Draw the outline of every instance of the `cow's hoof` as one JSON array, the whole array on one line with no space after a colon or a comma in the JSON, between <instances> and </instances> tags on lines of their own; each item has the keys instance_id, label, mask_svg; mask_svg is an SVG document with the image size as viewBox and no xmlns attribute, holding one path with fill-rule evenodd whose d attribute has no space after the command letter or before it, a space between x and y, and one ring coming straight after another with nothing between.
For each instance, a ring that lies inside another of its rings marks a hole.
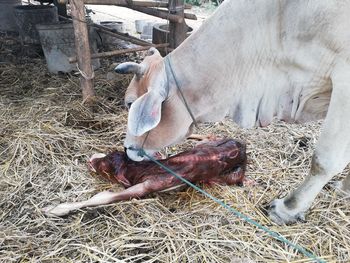
<instances>
[{"instance_id":1,"label":"cow's hoof","mask_svg":"<svg viewBox=\"0 0 350 263\"><path fill-rule=\"evenodd\" d=\"M350 198L350 189L346 189L344 186L343 181L337 181L333 183L332 182L331 187L333 187L335 191L339 196L347 198Z\"/></svg>"},{"instance_id":2,"label":"cow's hoof","mask_svg":"<svg viewBox=\"0 0 350 263\"><path fill-rule=\"evenodd\" d=\"M284 203L284 199L274 199L276 200L272 201L268 209L268 214L271 220L277 224L279 225L283 225L292 224L298 222L305 222L305 213L303 212L296 212L287 208Z\"/></svg>"}]
</instances>

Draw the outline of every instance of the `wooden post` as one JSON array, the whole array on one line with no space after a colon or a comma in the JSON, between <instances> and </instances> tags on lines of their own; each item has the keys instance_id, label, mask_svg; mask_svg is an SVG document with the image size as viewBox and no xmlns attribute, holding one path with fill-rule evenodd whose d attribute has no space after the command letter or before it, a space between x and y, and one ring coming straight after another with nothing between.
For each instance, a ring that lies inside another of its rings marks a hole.
<instances>
[{"instance_id":1,"label":"wooden post","mask_svg":"<svg viewBox=\"0 0 350 263\"><path fill-rule=\"evenodd\" d=\"M185 20L184 19L182 23L171 22L170 20L169 25L169 46L174 49L182 43L185 39L187 30L187 26L185 22ZM178 15L179 16L184 17L184 0L169 0L169 8L170 14Z\"/></svg>"},{"instance_id":2,"label":"wooden post","mask_svg":"<svg viewBox=\"0 0 350 263\"><path fill-rule=\"evenodd\" d=\"M78 61L78 70L81 72L80 83L82 89L83 103L93 104L95 99L95 94L93 86L93 82L94 74L91 62L90 47L88 33L88 29L85 17L84 6L83 0L70 0L71 14L73 22L75 41L76 53Z\"/></svg>"}]
</instances>

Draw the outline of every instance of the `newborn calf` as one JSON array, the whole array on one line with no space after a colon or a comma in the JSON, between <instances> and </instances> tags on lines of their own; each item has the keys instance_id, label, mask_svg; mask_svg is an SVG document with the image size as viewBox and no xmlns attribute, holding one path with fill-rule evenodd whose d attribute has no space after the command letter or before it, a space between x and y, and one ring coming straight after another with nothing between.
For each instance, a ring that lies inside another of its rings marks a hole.
<instances>
[{"instance_id":1,"label":"newborn calf","mask_svg":"<svg viewBox=\"0 0 350 263\"><path fill-rule=\"evenodd\" d=\"M118 201L141 197L151 193L171 189L177 186L183 185L182 181L169 173L152 161L135 162L127 158L127 155L123 152L116 151L107 155L101 154L96 154L91 157L89 163L90 170L99 174L113 182L118 182L124 185L126 189L117 193L108 191L102 192L85 201L73 203L67 203L61 204L55 207L48 207L43 210L48 215L64 216L74 210L86 207L94 206L112 203ZM158 161L165 165L182 177L193 183L216 184L229 185L238 184L243 182L246 165L246 148L243 143L230 139L221 139L201 144L190 150L182 152L167 159Z\"/></svg>"}]
</instances>

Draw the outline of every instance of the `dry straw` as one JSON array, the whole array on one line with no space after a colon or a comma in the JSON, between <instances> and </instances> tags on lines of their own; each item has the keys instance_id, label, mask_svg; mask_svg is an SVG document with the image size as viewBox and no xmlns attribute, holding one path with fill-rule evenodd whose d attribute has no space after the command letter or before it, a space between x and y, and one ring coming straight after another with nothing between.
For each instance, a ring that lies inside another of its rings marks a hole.
<instances>
[{"instance_id":1,"label":"dry straw","mask_svg":"<svg viewBox=\"0 0 350 263\"><path fill-rule=\"evenodd\" d=\"M15 57L11 54L12 40L3 38L0 47L0 56L8 61L0 65L0 262L309 262L308 258L303 257L291 248L233 216L217 205L192 189L175 192L154 194L144 199L118 203L98 208L84 210L64 218L46 218L41 211L44 206L69 201L83 200L102 190L110 188L121 189L89 175L85 161L93 153L122 149L127 113L123 106L123 94L130 79L108 73L108 65L97 71L95 84L100 103L91 111L81 104L81 94L77 77L73 75L62 75L56 76L48 74L42 58ZM312 151L319 133L320 123L311 123L304 125L287 125L277 121L267 128L243 130L227 120L219 123L201 125L199 132L206 134L212 133L247 141L249 161L247 175L259 184L251 187L203 187L209 193L294 242L308 249L329 262L350 262L350 210L348 200L335 194L331 187L326 187L318 197L308 215L306 223L283 227L275 225L266 217L261 208L274 198L283 196L303 180L309 168ZM186 142L167 151L176 152L191 146L194 142ZM335 180L345 177L341 174Z\"/></svg>"}]
</instances>

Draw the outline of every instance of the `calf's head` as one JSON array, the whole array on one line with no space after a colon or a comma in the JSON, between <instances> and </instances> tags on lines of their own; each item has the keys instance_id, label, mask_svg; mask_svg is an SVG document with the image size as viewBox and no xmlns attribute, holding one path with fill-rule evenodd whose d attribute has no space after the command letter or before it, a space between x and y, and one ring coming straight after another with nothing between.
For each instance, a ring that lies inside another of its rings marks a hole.
<instances>
[{"instance_id":1,"label":"calf's head","mask_svg":"<svg viewBox=\"0 0 350 263\"><path fill-rule=\"evenodd\" d=\"M127 158L124 152L116 152L109 153L108 155L100 153L93 154L88 161L88 167L91 172L96 173L102 176L109 181L113 182L117 182L115 176L124 176L126 169L127 162Z\"/></svg>"},{"instance_id":2,"label":"calf's head","mask_svg":"<svg viewBox=\"0 0 350 263\"><path fill-rule=\"evenodd\" d=\"M141 161L148 158L139 156L139 149L143 148L147 154L152 155L163 148L181 141L190 133L192 120L181 100L177 94L177 90L173 79L166 70L163 58L155 48L151 48L143 61L139 64L132 62L122 63L115 68L116 72L122 74L134 74L125 95L125 105L129 108L127 131L126 137L124 143L129 158L136 161Z\"/></svg>"}]
</instances>

